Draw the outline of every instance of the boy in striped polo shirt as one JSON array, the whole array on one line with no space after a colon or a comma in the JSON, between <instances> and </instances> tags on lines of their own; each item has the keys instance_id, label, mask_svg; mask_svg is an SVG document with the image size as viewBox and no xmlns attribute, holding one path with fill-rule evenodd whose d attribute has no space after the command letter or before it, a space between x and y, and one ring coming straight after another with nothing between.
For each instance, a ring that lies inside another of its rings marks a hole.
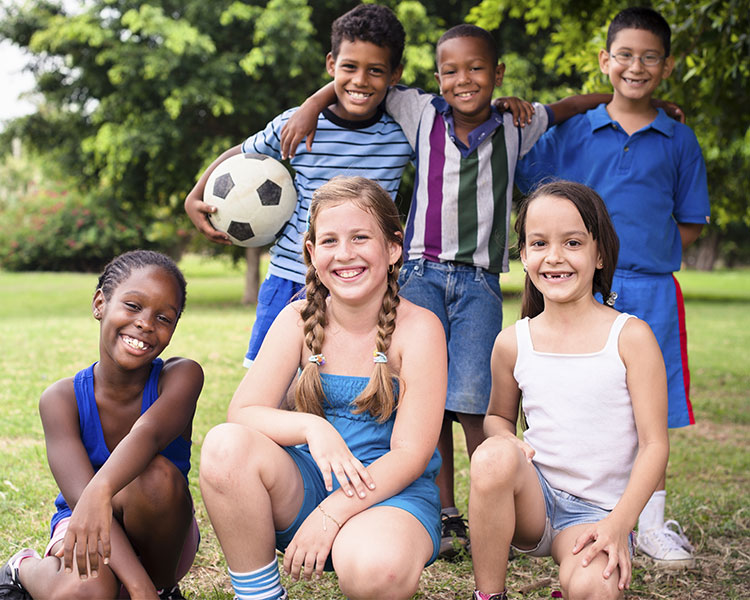
<instances>
[{"instance_id":1,"label":"boy in striped polo shirt","mask_svg":"<svg viewBox=\"0 0 750 600\"><path fill-rule=\"evenodd\" d=\"M283 307L304 288L306 269L302 257L302 238L307 228L307 217L310 200L315 190L336 175L359 175L376 181L395 198L404 167L413 157L413 152L396 121L383 111L381 104L390 86L398 83L402 70L401 60L405 37L403 27L389 8L377 5L360 5L338 18L332 26L331 51L326 58L326 70L334 78L335 100L318 117L319 142L313 150L300 147L289 162L294 169L298 200L294 213L270 250L271 258L267 277L260 288L255 321L244 366L252 363L271 324ZM261 131L220 155L206 170L185 200L185 209L195 226L209 239L219 244L230 244L228 236L212 227L206 216L216 209L202 201L206 181L216 166L230 156L241 153L261 153L277 159L287 158L281 150L281 129L298 108L293 108L276 117Z\"/></svg>"},{"instance_id":2,"label":"boy in striped polo shirt","mask_svg":"<svg viewBox=\"0 0 750 600\"><path fill-rule=\"evenodd\" d=\"M498 273L508 270L508 232L516 161L526 154L548 127L596 105L607 96L597 95L567 98L546 107L536 103L534 112L522 128L514 113L501 113L491 104L493 92L502 82L505 65L499 62L495 40L486 30L466 23L449 29L438 41L436 55L441 97L401 86L392 87L386 98L386 111L396 119L416 153L416 175L414 192L405 230L404 249L407 259L400 272L401 296L434 312L442 320L448 343L448 390L444 420L438 447L444 462L438 476L443 512L443 534L440 557L452 558L468 541L465 524L454 503L453 422L458 421L463 428L469 456L484 439L483 420L491 389L490 356L495 338L502 327L502 301ZM290 126L296 134L287 134L296 141L305 131L308 139L307 148L312 147L312 130L305 121L330 99L330 84L305 102Z\"/></svg>"}]
</instances>

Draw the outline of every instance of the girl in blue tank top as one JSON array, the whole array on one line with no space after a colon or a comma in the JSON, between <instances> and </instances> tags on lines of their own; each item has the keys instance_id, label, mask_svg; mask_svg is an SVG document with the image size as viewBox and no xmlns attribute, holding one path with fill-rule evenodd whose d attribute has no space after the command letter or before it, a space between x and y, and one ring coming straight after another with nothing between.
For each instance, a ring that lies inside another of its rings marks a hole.
<instances>
[{"instance_id":1,"label":"girl in blue tank top","mask_svg":"<svg viewBox=\"0 0 750 600\"><path fill-rule=\"evenodd\" d=\"M631 580L632 528L665 469L668 456L666 374L658 344L647 323L611 308L616 295L610 294L619 243L605 205L595 191L579 183L556 181L539 187L519 208L516 226L520 256L527 273L520 321L497 335L491 359L492 391L484 428L489 438L472 455L469 512L475 585L474 600L506 600L506 569L510 546L534 556L552 556L558 565L563 598L621 599ZM516 436L520 402L527 425L522 439ZM599 294L608 301L602 305L594 296Z\"/></svg>"},{"instance_id":2,"label":"girl in blue tank top","mask_svg":"<svg viewBox=\"0 0 750 600\"><path fill-rule=\"evenodd\" d=\"M140 250L123 254L109 263L100 277L92 305L94 319L100 322L99 360L87 368L48 387L41 396L40 409L49 464L60 489L51 528L51 538L43 559L30 548L17 553L3 569L3 582L15 586L20 598L95 598L113 598L126 591L133 598L182 598L177 583L189 568L197 550L198 536L187 479L190 466L192 420L203 383L202 369L196 362L183 358L158 359L170 341L185 304L185 278L171 259L156 252Z\"/></svg>"},{"instance_id":3,"label":"girl in blue tank top","mask_svg":"<svg viewBox=\"0 0 750 600\"><path fill-rule=\"evenodd\" d=\"M442 326L432 313L398 297L398 270L402 262L402 229L397 211L388 194L378 184L360 177L337 177L314 192L305 244L307 270L306 299L288 305L274 322L255 361L234 394L225 423L209 431L201 451L201 492L227 561L236 597L242 600L287 598L281 583L274 547L284 552L283 568L293 581L319 576L326 569L336 571L341 591L349 598L410 598L417 590L422 569L436 557L440 541L440 501L435 479L441 462L435 448L440 428L446 392L446 347ZM297 374L294 412L280 409Z\"/></svg>"}]
</instances>

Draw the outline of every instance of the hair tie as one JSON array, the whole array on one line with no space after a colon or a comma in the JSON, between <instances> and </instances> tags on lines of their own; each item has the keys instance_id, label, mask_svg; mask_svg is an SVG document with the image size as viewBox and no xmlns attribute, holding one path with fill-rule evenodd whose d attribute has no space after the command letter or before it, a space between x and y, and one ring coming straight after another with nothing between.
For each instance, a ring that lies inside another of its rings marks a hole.
<instances>
[{"instance_id":1,"label":"hair tie","mask_svg":"<svg viewBox=\"0 0 750 600\"><path fill-rule=\"evenodd\" d=\"M373 352L373 362L377 364L380 363L387 363L388 361L386 354L382 352L378 352L377 350Z\"/></svg>"},{"instance_id":2,"label":"hair tie","mask_svg":"<svg viewBox=\"0 0 750 600\"><path fill-rule=\"evenodd\" d=\"M312 363L316 363L319 367L320 366L324 365L326 361L324 355L322 354L314 354L314 355L309 356L308 361Z\"/></svg>"},{"instance_id":3,"label":"hair tie","mask_svg":"<svg viewBox=\"0 0 750 600\"><path fill-rule=\"evenodd\" d=\"M605 301L605 304L611 307L613 307L619 295L615 292L611 292L607 297Z\"/></svg>"}]
</instances>

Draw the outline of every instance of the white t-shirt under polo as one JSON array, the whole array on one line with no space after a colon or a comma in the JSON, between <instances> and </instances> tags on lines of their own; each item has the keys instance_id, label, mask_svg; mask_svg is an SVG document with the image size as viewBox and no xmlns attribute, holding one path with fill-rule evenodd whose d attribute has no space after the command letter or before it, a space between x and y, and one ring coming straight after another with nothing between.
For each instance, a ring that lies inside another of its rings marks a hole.
<instances>
[{"instance_id":1,"label":"white t-shirt under polo","mask_svg":"<svg viewBox=\"0 0 750 600\"><path fill-rule=\"evenodd\" d=\"M536 451L533 461L550 485L607 510L611 510L623 495L638 449L638 441L631 400L626 383L626 369L618 352L618 339L623 326L632 315L620 314L613 323L605 347L597 352L585 354L559 354L534 351L528 317L515 323L518 349L514 375L522 394L522 405L528 426L523 437Z\"/></svg>"}]
</instances>

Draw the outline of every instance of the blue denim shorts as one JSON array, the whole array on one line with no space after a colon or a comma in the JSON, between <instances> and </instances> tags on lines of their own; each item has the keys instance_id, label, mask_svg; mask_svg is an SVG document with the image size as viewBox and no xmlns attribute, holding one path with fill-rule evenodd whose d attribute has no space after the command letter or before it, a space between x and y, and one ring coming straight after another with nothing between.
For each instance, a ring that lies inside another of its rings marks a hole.
<instances>
[{"instance_id":1,"label":"blue denim shorts","mask_svg":"<svg viewBox=\"0 0 750 600\"><path fill-rule=\"evenodd\" d=\"M583 524L597 523L609 515L611 511L607 510L585 501L569 493L551 487L536 466L535 467L545 501L546 519L545 529L537 546L528 550L513 548L521 553L539 557L550 556L552 542L560 532L572 526ZM628 537L631 558L633 555L634 547L633 532Z\"/></svg>"},{"instance_id":2,"label":"blue denim shorts","mask_svg":"<svg viewBox=\"0 0 750 600\"><path fill-rule=\"evenodd\" d=\"M485 414L488 405L491 388L490 358L495 339L502 327L502 297L498 276L478 267L451 263L441 263L420 259L407 261L401 269L399 279L401 288L400 295L410 301L431 311L440 319L446 335L448 354L448 385L446 410L467 414Z\"/></svg>"},{"instance_id":3,"label":"blue denim shorts","mask_svg":"<svg viewBox=\"0 0 750 600\"><path fill-rule=\"evenodd\" d=\"M244 365L248 368L256 357L266 335L276 317L290 301L304 297L304 285L293 281L269 274L260 287L256 309L256 315L251 334L248 350L245 356Z\"/></svg>"}]
</instances>

